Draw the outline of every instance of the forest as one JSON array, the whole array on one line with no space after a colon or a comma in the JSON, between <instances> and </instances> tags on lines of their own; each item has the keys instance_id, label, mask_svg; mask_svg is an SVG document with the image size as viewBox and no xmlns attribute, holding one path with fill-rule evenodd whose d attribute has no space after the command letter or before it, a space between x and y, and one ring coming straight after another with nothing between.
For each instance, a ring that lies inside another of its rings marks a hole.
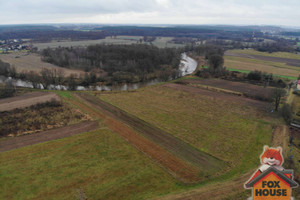
<instances>
[{"instance_id":1,"label":"forest","mask_svg":"<svg viewBox=\"0 0 300 200\"><path fill-rule=\"evenodd\" d=\"M51 49L49 48L42 51L41 53L43 61L51 63L61 67L84 70L86 72L91 72L95 73L98 79L107 82L139 82L155 78L174 77L180 76L178 68L180 62L181 54L181 50L167 48L161 49L151 45L134 45L91 45L86 48L82 47L71 47Z\"/></svg>"}]
</instances>

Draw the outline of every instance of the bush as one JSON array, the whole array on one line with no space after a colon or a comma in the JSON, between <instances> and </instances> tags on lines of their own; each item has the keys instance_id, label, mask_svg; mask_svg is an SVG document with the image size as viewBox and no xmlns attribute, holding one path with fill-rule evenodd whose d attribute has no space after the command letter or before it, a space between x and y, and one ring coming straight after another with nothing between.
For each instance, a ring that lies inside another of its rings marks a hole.
<instances>
[{"instance_id":1,"label":"bush","mask_svg":"<svg viewBox=\"0 0 300 200\"><path fill-rule=\"evenodd\" d=\"M0 98L6 98L11 97L15 94L16 90L13 84L12 85L12 81L8 81L5 83L4 90L3 88L0 92Z\"/></svg>"},{"instance_id":2,"label":"bush","mask_svg":"<svg viewBox=\"0 0 300 200\"><path fill-rule=\"evenodd\" d=\"M283 117L287 124L290 124L292 120L292 109L290 105L288 104L284 104L281 110L282 117Z\"/></svg>"},{"instance_id":3,"label":"bush","mask_svg":"<svg viewBox=\"0 0 300 200\"><path fill-rule=\"evenodd\" d=\"M253 71L252 71L247 75L247 79L252 80L260 81L262 78L262 72L257 70Z\"/></svg>"}]
</instances>

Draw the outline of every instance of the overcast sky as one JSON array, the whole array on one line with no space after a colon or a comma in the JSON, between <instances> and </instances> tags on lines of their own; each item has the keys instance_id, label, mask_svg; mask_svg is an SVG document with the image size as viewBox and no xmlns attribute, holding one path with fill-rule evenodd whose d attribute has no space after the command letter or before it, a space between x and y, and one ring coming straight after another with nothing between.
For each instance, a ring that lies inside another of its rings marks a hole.
<instances>
[{"instance_id":1,"label":"overcast sky","mask_svg":"<svg viewBox=\"0 0 300 200\"><path fill-rule=\"evenodd\" d=\"M224 24L247 25L275 25L300 26L300 0L0 0L0 24L20 24L43 23L92 23L125 24Z\"/></svg>"}]
</instances>

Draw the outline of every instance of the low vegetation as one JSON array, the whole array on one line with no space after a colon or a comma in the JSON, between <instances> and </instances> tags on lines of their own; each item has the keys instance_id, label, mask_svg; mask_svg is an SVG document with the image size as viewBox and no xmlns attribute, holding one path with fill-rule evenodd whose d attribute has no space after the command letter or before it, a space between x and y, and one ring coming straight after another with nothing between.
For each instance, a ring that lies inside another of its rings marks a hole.
<instances>
[{"instance_id":1,"label":"low vegetation","mask_svg":"<svg viewBox=\"0 0 300 200\"><path fill-rule=\"evenodd\" d=\"M33 133L63 126L81 121L85 117L81 112L74 110L68 105L55 100L51 100L51 101L44 103L34 105L27 108L21 109L16 109L11 111L1 112L0 129L0 137L9 136L16 136L20 135Z\"/></svg>"},{"instance_id":2,"label":"low vegetation","mask_svg":"<svg viewBox=\"0 0 300 200\"><path fill-rule=\"evenodd\" d=\"M79 197L85 196L89 199L126 199L135 200L148 199L160 195L176 191L180 191L189 187L183 185L177 181L168 173L149 158L135 148L130 145L122 138L103 126L103 128L97 130L74 136L27 147L7 152L0 153L0 169L1 173L0 180L1 188L0 199L80 199Z\"/></svg>"},{"instance_id":3,"label":"low vegetation","mask_svg":"<svg viewBox=\"0 0 300 200\"><path fill-rule=\"evenodd\" d=\"M231 50L224 56L225 60L224 66L229 69L238 71L242 70L246 72L255 71L255 70L270 74L277 77L288 79L296 79L300 73L300 69L297 65L297 61L300 57L299 54L287 53L281 52L269 54L270 53L264 53L252 50ZM284 59L293 59L293 64L289 63L290 61ZM255 58L251 55L258 56L262 56L264 57Z\"/></svg>"},{"instance_id":4,"label":"low vegetation","mask_svg":"<svg viewBox=\"0 0 300 200\"><path fill-rule=\"evenodd\" d=\"M162 86L157 86L138 90L137 92L126 92L111 94L100 95L100 98L116 106L169 133L193 146L230 164L232 173L239 173L244 172L257 165L257 159L255 159L260 153L262 144L269 144L272 130L271 123L262 116L266 114L251 106L247 106L232 102L231 100L222 98L223 93L218 93L210 92L218 96L204 94L200 94L173 89ZM235 99L235 96L229 98ZM250 144L251 150L249 148Z\"/></svg>"}]
</instances>

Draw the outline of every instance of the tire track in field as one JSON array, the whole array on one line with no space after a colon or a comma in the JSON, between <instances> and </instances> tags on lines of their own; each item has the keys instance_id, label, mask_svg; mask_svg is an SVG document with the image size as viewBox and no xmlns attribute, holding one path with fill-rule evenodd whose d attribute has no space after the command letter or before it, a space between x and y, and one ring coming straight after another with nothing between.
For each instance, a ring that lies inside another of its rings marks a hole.
<instances>
[{"instance_id":1,"label":"tire track in field","mask_svg":"<svg viewBox=\"0 0 300 200\"><path fill-rule=\"evenodd\" d=\"M98 98L84 93L79 94L80 98L90 103L95 108L106 114L111 117L121 121L136 130L144 137L152 141L171 153L176 156L194 165L207 175L212 176L224 167L225 163L216 158L198 150L166 132L126 112L110 104L105 102Z\"/></svg>"},{"instance_id":2,"label":"tire track in field","mask_svg":"<svg viewBox=\"0 0 300 200\"><path fill-rule=\"evenodd\" d=\"M194 183L200 181L199 176L199 169L193 165L175 156L158 145L152 141L144 137L139 134L131 127L109 115L102 109L98 106L93 103L86 101L80 96L85 96L88 94L84 93L84 94L79 96L78 94L73 95L82 101L71 100L72 103L77 106L89 113L89 115L99 119L103 121L112 131L118 134L126 140L130 144L149 157L157 163L169 173L178 180L182 182L187 184Z\"/></svg>"},{"instance_id":3,"label":"tire track in field","mask_svg":"<svg viewBox=\"0 0 300 200\"><path fill-rule=\"evenodd\" d=\"M98 126L98 122L93 121L91 122L83 122L76 124L54 129L41 132L35 134L27 135L11 138L0 140L0 152L8 151L11 150L23 147L40 143L58 139L71 136L77 134L89 131L97 128Z\"/></svg>"}]
</instances>

